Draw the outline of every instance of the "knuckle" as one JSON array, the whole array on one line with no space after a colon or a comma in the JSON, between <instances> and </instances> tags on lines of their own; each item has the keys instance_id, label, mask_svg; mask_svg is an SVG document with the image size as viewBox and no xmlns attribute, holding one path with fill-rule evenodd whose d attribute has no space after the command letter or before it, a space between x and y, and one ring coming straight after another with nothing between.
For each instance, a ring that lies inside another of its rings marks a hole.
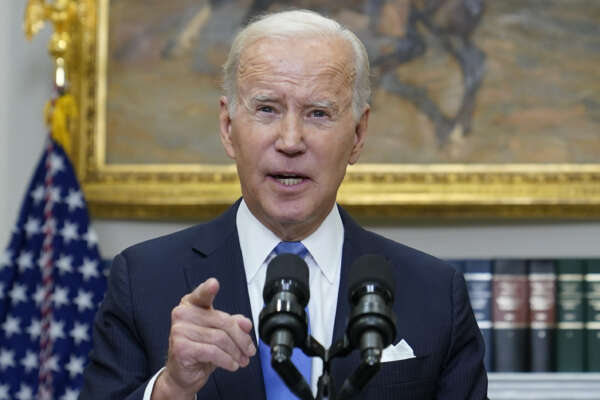
<instances>
[{"instance_id":1,"label":"knuckle","mask_svg":"<svg viewBox=\"0 0 600 400\"><path fill-rule=\"evenodd\" d=\"M230 316L223 316L222 319L222 328L227 331L232 332L234 332L233 331L237 325L235 319Z\"/></svg>"},{"instance_id":2,"label":"knuckle","mask_svg":"<svg viewBox=\"0 0 600 400\"><path fill-rule=\"evenodd\" d=\"M171 327L170 337L170 341L173 345L177 345L177 346L181 345L186 342L186 340L185 329L178 324L176 324Z\"/></svg>"},{"instance_id":3,"label":"knuckle","mask_svg":"<svg viewBox=\"0 0 600 400\"><path fill-rule=\"evenodd\" d=\"M213 345L206 345L202 347L203 352L209 360L213 361L217 360L218 354L217 348Z\"/></svg>"},{"instance_id":4,"label":"knuckle","mask_svg":"<svg viewBox=\"0 0 600 400\"><path fill-rule=\"evenodd\" d=\"M184 342L175 340L176 341L172 341L171 346L171 352L176 359L180 359L188 353L188 349Z\"/></svg>"},{"instance_id":5,"label":"knuckle","mask_svg":"<svg viewBox=\"0 0 600 400\"><path fill-rule=\"evenodd\" d=\"M171 314L171 319L172 321L176 321L183 318L185 314L185 307L181 304L172 309Z\"/></svg>"},{"instance_id":6,"label":"knuckle","mask_svg":"<svg viewBox=\"0 0 600 400\"><path fill-rule=\"evenodd\" d=\"M226 345L227 342L226 335L223 331L219 330L214 330L211 335L212 336L211 341L218 346L222 348Z\"/></svg>"}]
</instances>

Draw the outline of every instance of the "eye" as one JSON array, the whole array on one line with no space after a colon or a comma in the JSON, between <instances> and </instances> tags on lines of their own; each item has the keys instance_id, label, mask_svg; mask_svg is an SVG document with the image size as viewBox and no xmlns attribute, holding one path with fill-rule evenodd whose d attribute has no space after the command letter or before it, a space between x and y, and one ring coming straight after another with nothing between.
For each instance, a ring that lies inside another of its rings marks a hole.
<instances>
[{"instance_id":1,"label":"eye","mask_svg":"<svg viewBox=\"0 0 600 400\"><path fill-rule=\"evenodd\" d=\"M260 106L259 106L257 110L260 112L267 113L272 113L274 112L274 108L270 106L264 105Z\"/></svg>"},{"instance_id":2,"label":"eye","mask_svg":"<svg viewBox=\"0 0 600 400\"><path fill-rule=\"evenodd\" d=\"M321 109L311 110L310 115L311 117L320 118L324 118L328 116L327 112Z\"/></svg>"}]
</instances>

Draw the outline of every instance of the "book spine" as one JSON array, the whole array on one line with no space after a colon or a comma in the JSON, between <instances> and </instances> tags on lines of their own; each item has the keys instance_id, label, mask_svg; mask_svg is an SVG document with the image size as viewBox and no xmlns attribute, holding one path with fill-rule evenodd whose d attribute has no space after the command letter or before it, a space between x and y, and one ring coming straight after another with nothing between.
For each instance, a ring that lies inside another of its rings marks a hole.
<instances>
[{"instance_id":1,"label":"book spine","mask_svg":"<svg viewBox=\"0 0 600 400\"><path fill-rule=\"evenodd\" d=\"M585 334L586 338L587 360L586 370L592 372L600 372L600 259L595 260L587 260L585 280L586 316L586 327Z\"/></svg>"},{"instance_id":2,"label":"book spine","mask_svg":"<svg viewBox=\"0 0 600 400\"><path fill-rule=\"evenodd\" d=\"M471 305L485 344L484 363L487 371L492 371L493 365L493 348L492 301L492 263L488 260L469 260L464 262L464 275L469 295Z\"/></svg>"},{"instance_id":3,"label":"book spine","mask_svg":"<svg viewBox=\"0 0 600 400\"><path fill-rule=\"evenodd\" d=\"M523 371L528 371L528 326L529 322L528 281L526 263L522 260L497 260L494 265L493 282L493 300L494 364L493 370L498 372Z\"/></svg>"},{"instance_id":4,"label":"book spine","mask_svg":"<svg viewBox=\"0 0 600 400\"><path fill-rule=\"evenodd\" d=\"M584 371L585 365L584 359L585 355L584 330L584 304L583 299L584 265L581 260L557 260L557 274L558 278L557 287L557 310L556 359L557 372L579 372Z\"/></svg>"},{"instance_id":5,"label":"book spine","mask_svg":"<svg viewBox=\"0 0 600 400\"><path fill-rule=\"evenodd\" d=\"M554 261L538 260L532 260L529 266L529 290L530 324L531 329L530 336L530 370L534 372L547 372L554 371L554 361L553 357L555 325L556 321L556 312L555 308L556 300L556 275Z\"/></svg>"}]
</instances>

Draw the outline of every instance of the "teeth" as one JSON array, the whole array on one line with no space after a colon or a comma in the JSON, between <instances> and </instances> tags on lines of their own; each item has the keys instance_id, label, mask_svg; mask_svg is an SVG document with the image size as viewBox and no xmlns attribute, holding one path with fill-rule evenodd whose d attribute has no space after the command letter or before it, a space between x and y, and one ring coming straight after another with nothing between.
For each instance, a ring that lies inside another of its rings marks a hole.
<instances>
[{"instance_id":1,"label":"teeth","mask_svg":"<svg viewBox=\"0 0 600 400\"><path fill-rule=\"evenodd\" d=\"M294 178L286 177L284 178L277 178L278 181L283 184L289 186L298 184L302 182L302 178Z\"/></svg>"}]
</instances>

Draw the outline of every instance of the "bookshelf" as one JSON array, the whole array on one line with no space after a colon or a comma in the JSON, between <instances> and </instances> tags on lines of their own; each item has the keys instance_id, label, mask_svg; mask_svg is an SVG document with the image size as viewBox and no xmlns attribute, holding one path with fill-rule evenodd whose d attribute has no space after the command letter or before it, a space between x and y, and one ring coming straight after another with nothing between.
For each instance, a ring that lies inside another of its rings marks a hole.
<instances>
[{"instance_id":1,"label":"bookshelf","mask_svg":"<svg viewBox=\"0 0 600 400\"><path fill-rule=\"evenodd\" d=\"M593 400L600 400L600 373L489 373L488 396L490 400Z\"/></svg>"}]
</instances>

